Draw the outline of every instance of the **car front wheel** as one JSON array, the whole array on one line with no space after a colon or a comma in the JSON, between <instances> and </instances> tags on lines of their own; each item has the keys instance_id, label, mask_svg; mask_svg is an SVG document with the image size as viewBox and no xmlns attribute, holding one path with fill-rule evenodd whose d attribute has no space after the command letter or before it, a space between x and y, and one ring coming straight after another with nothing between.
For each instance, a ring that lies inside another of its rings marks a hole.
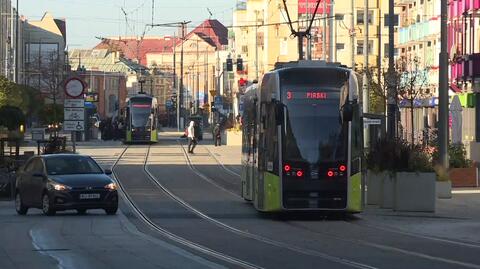
<instances>
[{"instance_id":1,"label":"car front wheel","mask_svg":"<svg viewBox=\"0 0 480 269\"><path fill-rule=\"evenodd\" d=\"M21 196L19 192L19 191L16 192L15 201L15 206L16 210L19 215L26 215L28 211L28 207L27 207L23 204Z\"/></svg>"},{"instance_id":2,"label":"car front wheel","mask_svg":"<svg viewBox=\"0 0 480 269\"><path fill-rule=\"evenodd\" d=\"M50 198L48 194L49 193L45 193L42 198L42 210L44 214L48 216L52 216L55 215L56 211L54 210L53 203Z\"/></svg>"}]
</instances>

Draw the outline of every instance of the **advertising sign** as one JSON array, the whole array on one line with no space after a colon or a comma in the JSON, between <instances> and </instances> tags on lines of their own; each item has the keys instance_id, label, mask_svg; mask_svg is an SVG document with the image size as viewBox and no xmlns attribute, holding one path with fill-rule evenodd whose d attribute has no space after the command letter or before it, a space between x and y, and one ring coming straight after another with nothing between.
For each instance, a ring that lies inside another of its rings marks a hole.
<instances>
[{"instance_id":1,"label":"advertising sign","mask_svg":"<svg viewBox=\"0 0 480 269\"><path fill-rule=\"evenodd\" d=\"M317 4L317 0L298 0L298 14L312 14L316 11L315 10ZM324 5L324 1L326 1L327 6L327 10L326 13L330 13L330 8L331 0L324 0L320 0L320 4L317 11L317 14L323 14L324 12L324 8L323 10Z\"/></svg>"}]
</instances>

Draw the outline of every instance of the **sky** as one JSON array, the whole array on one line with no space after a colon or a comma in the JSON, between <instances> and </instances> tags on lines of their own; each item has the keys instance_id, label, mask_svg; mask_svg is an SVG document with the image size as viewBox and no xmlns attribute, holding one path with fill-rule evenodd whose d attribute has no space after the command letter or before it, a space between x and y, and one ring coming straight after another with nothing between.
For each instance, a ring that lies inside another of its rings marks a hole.
<instances>
[{"instance_id":1,"label":"sky","mask_svg":"<svg viewBox=\"0 0 480 269\"><path fill-rule=\"evenodd\" d=\"M154 2L154 23L161 23L185 21L191 21L190 28L199 24L210 17L207 7L213 14L211 19L217 19L227 26L231 24L233 11L237 0L177 0L171 1L163 0L19 0L19 12L30 20L39 20L47 10L56 18L65 18L67 25L67 44L69 49L78 48L91 48L100 42L96 37L129 36L141 36L145 29L145 24L152 24L152 1ZM171 35L175 32L175 28L163 28L158 27L148 30L147 35ZM126 17L121 9L128 13ZM15 5L15 0L11 3Z\"/></svg>"}]
</instances>

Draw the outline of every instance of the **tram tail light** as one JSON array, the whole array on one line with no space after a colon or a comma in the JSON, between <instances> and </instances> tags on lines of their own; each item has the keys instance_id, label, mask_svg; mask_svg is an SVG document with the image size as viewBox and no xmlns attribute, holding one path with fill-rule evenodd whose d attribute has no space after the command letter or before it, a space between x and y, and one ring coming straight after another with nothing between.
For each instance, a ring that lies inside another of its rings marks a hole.
<instances>
[{"instance_id":1,"label":"tram tail light","mask_svg":"<svg viewBox=\"0 0 480 269\"><path fill-rule=\"evenodd\" d=\"M327 176L331 178L332 177L334 176L334 172L332 171L328 171L327 174Z\"/></svg>"},{"instance_id":2,"label":"tram tail light","mask_svg":"<svg viewBox=\"0 0 480 269\"><path fill-rule=\"evenodd\" d=\"M300 171L297 171L296 175L298 176L296 177L303 177L304 173L302 170L298 170Z\"/></svg>"},{"instance_id":3,"label":"tram tail light","mask_svg":"<svg viewBox=\"0 0 480 269\"><path fill-rule=\"evenodd\" d=\"M340 165L339 167L339 171L341 172L345 172L347 169L348 168L344 165Z\"/></svg>"},{"instance_id":4,"label":"tram tail light","mask_svg":"<svg viewBox=\"0 0 480 269\"><path fill-rule=\"evenodd\" d=\"M291 166L289 164L285 164L284 167L284 171L287 172L291 171Z\"/></svg>"}]
</instances>

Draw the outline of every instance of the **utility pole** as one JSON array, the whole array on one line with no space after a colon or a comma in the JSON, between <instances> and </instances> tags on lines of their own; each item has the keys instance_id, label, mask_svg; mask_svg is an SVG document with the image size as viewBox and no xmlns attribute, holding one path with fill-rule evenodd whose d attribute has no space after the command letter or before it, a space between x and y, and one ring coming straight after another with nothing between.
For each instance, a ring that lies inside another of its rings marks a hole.
<instances>
[{"instance_id":1,"label":"utility pole","mask_svg":"<svg viewBox=\"0 0 480 269\"><path fill-rule=\"evenodd\" d=\"M330 6L329 13L329 60L330 62L334 62L336 61L336 57L334 57L336 48L334 37L334 25L335 21L334 6L335 5L334 0L331 0L330 3L329 8Z\"/></svg>"},{"instance_id":2,"label":"utility pole","mask_svg":"<svg viewBox=\"0 0 480 269\"><path fill-rule=\"evenodd\" d=\"M322 44L323 60L326 61L327 61L326 51L327 45L326 47L327 37L327 0L323 0L323 35L322 33L323 40Z\"/></svg>"},{"instance_id":3,"label":"utility pole","mask_svg":"<svg viewBox=\"0 0 480 269\"><path fill-rule=\"evenodd\" d=\"M363 99L363 113L365 114L369 112L369 108L370 102L369 97L369 83L368 79L369 65L369 52L370 54L369 47L369 0L364 0L364 45L363 49L364 57L364 62L363 87L362 93ZM364 125L364 143L366 147L369 147L369 125L366 125L366 128Z\"/></svg>"},{"instance_id":4,"label":"utility pole","mask_svg":"<svg viewBox=\"0 0 480 269\"><path fill-rule=\"evenodd\" d=\"M16 20L15 35L15 75L14 73L15 80L14 78L15 83L19 83L18 78L19 69L18 71L19 62L19 52L18 54L19 47L18 42L19 44L19 36L18 38L19 32L19 0L17 0L16 3L16 15L15 22Z\"/></svg>"},{"instance_id":5,"label":"utility pole","mask_svg":"<svg viewBox=\"0 0 480 269\"><path fill-rule=\"evenodd\" d=\"M355 0L351 0L351 19L350 32L351 52L351 66L352 70L355 70Z\"/></svg>"},{"instance_id":6,"label":"utility pole","mask_svg":"<svg viewBox=\"0 0 480 269\"><path fill-rule=\"evenodd\" d=\"M257 10L255 10L255 62L256 78L258 81L259 77L259 66L258 59L259 61L258 50L258 15L259 11Z\"/></svg>"},{"instance_id":7,"label":"utility pole","mask_svg":"<svg viewBox=\"0 0 480 269\"><path fill-rule=\"evenodd\" d=\"M306 55L306 59L308 60L312 60L312 43L311 36L309 37L307 37L307 45L306 50L307 48ZM306 26L308 26L308 22L310 18L310 7L309 0L306 0L306 18L307 22Z\"/></svg>"},{"instance_id":8,"label":"utility pole","mask_svg":"<svg viewBox=\"0 0 480 269\"><path fill-rule=\"evenodd\" d=\"M186 26L192 21L184 21L180 22L160 24L151 24L146 26L157 27L180 27L181 29L181 40L180 71L180 83L179 88L177 94L177 126L178 126L182 125L183 113L182 104L183 106L183 75L184 67L183 63L184 59L184 48L185 34Z\"/></svg>"},{"instance_id":9,"label":"utility pole","mask_svg":"<svg viewBox=\"0 0 480 269\"><path fill-rule=\"evenodd\" d=\"M448 122L449 118L449 113L448 76L448 51L447 47L448 37L448 30L447 26L448 20L448 5L447 0L441 0L441 51L439 57L439 127L439 131L438 135L439 139L439 151L440 163L444 169L448 169L449 165L448 155L449 133L449 126Z\"/></svg>"},{"instance_id":10,"label":"utility pole","mask_svg":"<svg viewBox=\"0 0 480 269\"><path fill-rule=\"evenodd\" d=\"M176 65L176 48L177 40L176 33L174 33L173 44L173 88L176 94L176 119L177 131L180 132L180 113L179 92L179 88L177 84Z\"/></svg>"},{"instance_id":11,"label":"utility pole","mask_svg":"<svg viewBox=\"0 0 480 269\"><path fill-rule=\"evenodd\" d=\"M387 117L387 135L388 139L393 139L397 138L397 113L398 109L397 100L397 88L395 75L394 50L394 16L395 18L394 9L394 0L389 0L389 55L388 82L388 94Z\"/></svg>"}]
</instances>

